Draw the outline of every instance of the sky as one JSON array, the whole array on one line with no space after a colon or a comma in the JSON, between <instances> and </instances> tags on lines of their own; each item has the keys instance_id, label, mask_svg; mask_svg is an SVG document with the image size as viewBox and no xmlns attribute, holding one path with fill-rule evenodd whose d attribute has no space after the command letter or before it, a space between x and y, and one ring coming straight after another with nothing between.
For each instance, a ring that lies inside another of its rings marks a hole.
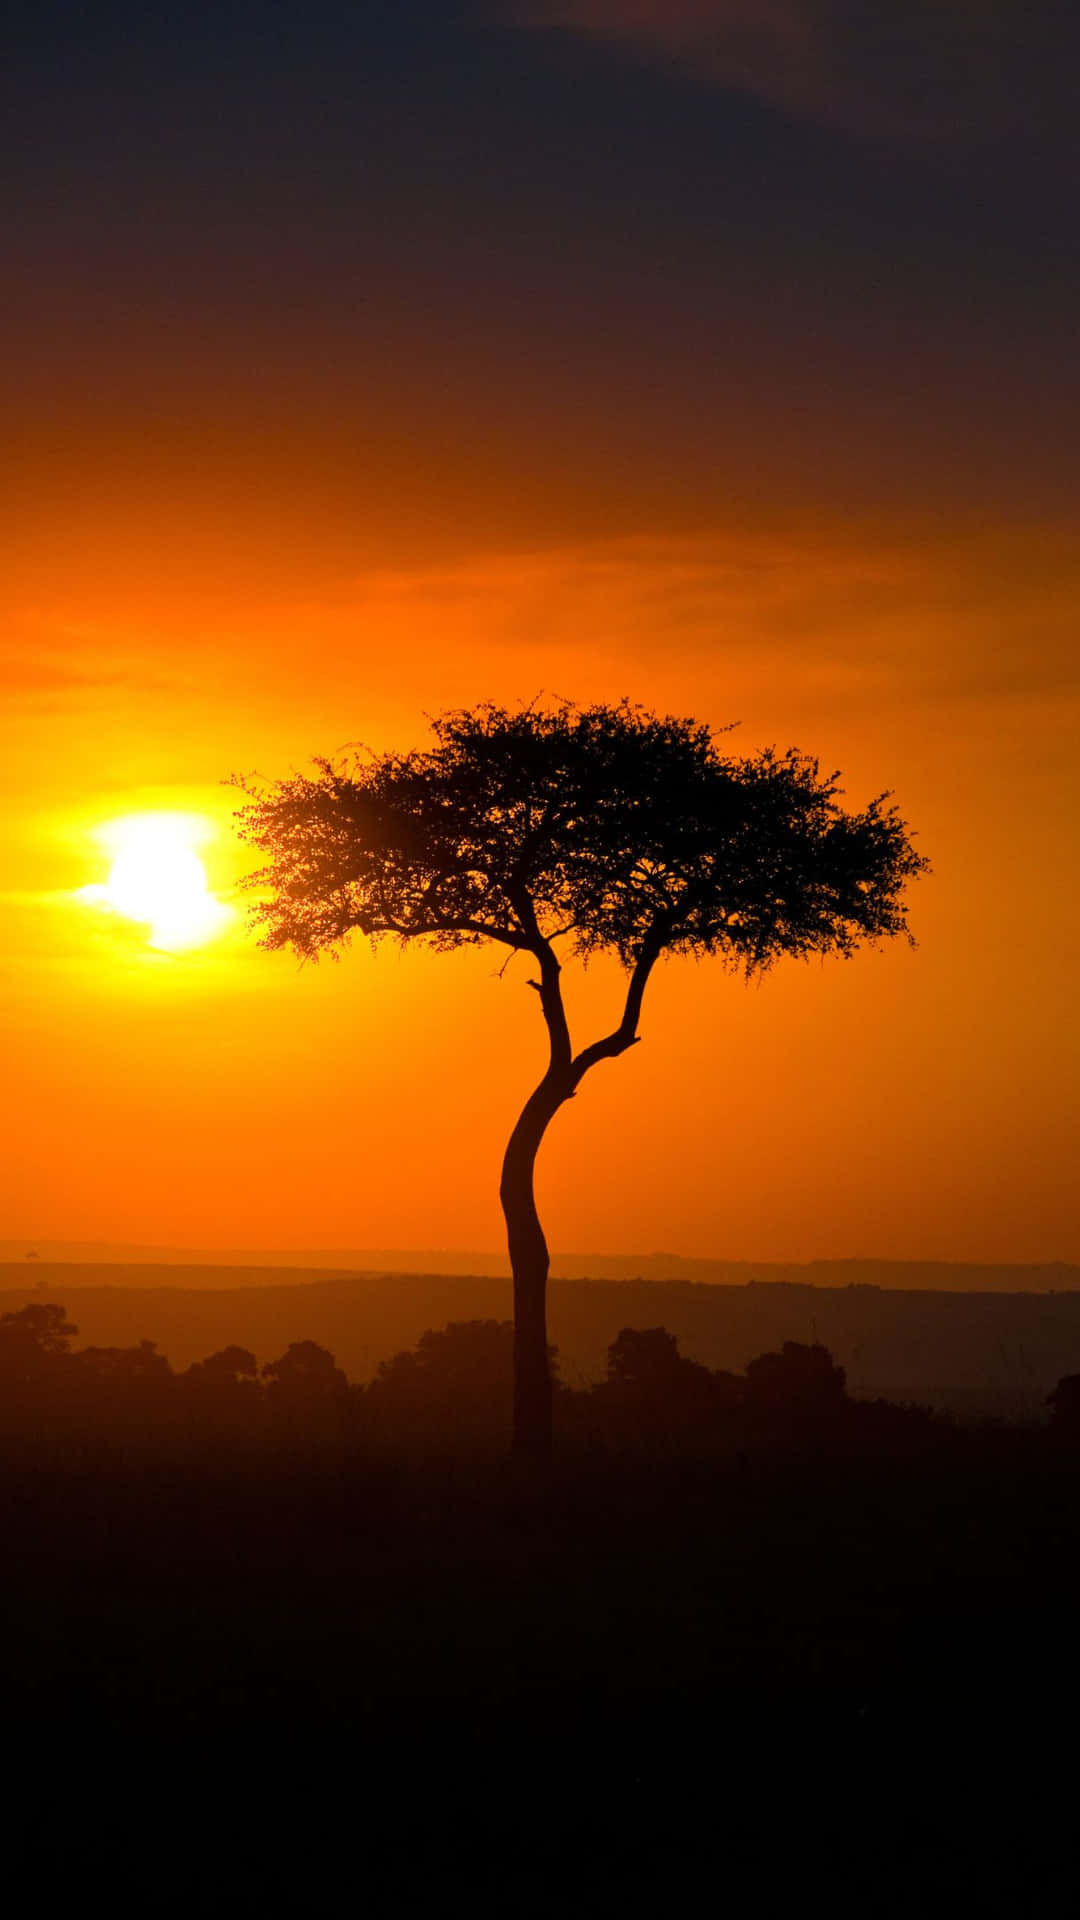
<instances>
[{"instance_id":1,"label":"sky","mask_svg":"<svg viewBox=\"0 0 1080 1920\"><path fill-rule=\"evenodd\" d=\"M1078 406L1080 132L1071 95L1080 27L1061 7L948 0L890 8L848 0L569 0L564 4L39 4L20 6L5 84L3 650L0 979L6 1065L0 1235L200 1246L497 1248L501 1144L544 1056L536 1000L493 953L351 952L315 969L257 950L243 922L230 773L279 776L357 740L376 749L423 743L429 714L486 699L630 699L736 729L735 748L798 745L841 771L853 806L890 787L933 867L910 903L917 944L777 971L750 988L709 964L670 963L649 987L640 1048L596 1072L544 1144L538 1191L553 1248L781 1259L1080 1260L1077 1197ZM149 814L192 819L218 914L211 939L178 951L102 902L118 822ZM565 983L580 1038L609 1025L619 977L603 964Z\"/></svg>"}]
</instances>

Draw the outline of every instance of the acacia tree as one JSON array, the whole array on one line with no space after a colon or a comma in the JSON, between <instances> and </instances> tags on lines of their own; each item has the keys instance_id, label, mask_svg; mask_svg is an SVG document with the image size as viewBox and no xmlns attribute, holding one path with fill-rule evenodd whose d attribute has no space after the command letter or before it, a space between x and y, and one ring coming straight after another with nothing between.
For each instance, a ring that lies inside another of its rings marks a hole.
<instances>
[{"instance_id":1,"label":"acacia tree","mask_svg":"<svg viewBox=\"0 0 1080 1920\"><path fill-rule=\"evenodd\" d=\"M435 719L431 747L342 764L319 759L315 772L257 787L239 781L247 800L237 813L239 832L267 857L245 884L259 895L252 914L267 949L290 948L305 959L340 950L352 935L426 942L440 952L486 941L529 957L548 1038L548 1067L523 1107L505 1149L500 1188L513 1276L515 1340L514 1445L522 1453L542 1455L550 1448L552 1395L546 1326L548 1250L533 1194L536 1155L552 1118L596 1065L636 1045L645 985L662 955L709 954L752 976L785 955L851 954L859 944L905 933L904 885L926 866L886 793L858 813L843 810L837 780L796 750L727 757L707 726L622 704L512 711L490 703ZM576 1048L561 995L561 956L602 953L614 954L627 975L621 1006L609 1031Z\"/></svg>"}]
</instances>

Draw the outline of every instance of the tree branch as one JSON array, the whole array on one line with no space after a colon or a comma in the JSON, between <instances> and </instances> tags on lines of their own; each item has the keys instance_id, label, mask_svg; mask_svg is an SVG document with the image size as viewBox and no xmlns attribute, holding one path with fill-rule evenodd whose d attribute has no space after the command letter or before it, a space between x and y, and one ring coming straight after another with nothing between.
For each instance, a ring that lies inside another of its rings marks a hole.
<instances>
[{"instance_id":1,"label":"tree branch","mask_svg":"<svg viewBox=\"0 0 1080 1920\"><path fill-rule=\"evenodd\" d=\"M542 1009L549 1036L550 1056L547 1078L566 1075L571 1068L573 1050L560 984L560 964L550 944L541 933L533 902L524 886L516 885L508 888L508 896L519 921L527 948L537 960L540 968L540 981L529 983L539 992Z\"/></svg>"},{"instance_id":2,"label":"tree branch","mask_svg":"<svg viewBox=\"0 0 1080 1920\"><path fill-rule=\"evenodd\" d=\"M655 925L644 943L629 980L622 1017L618 1026L610 1033L583 1049L571 1063L571 1089L574 1093L588 1071L601 1060L619 1057L640 1040L637 1030L645 988L654 965L662 950L664 939Z\"/></svg>"},{"instance_id":3,"label":"tree branch","mask_svg":"<svg viewBox=\"0 0 1080 1920\"><path fill-rule=\"evenodd\" d=\"M403 939L423 938L442 933L470 933L505 945L516 951L532 950L525 940L508 930L503 930L489 924L464 918L441 917L429 919L423 924L412 926L396 921L385 912L380 918L354 923L365 936L387 933Z\"/></svg>"}]
</instances>

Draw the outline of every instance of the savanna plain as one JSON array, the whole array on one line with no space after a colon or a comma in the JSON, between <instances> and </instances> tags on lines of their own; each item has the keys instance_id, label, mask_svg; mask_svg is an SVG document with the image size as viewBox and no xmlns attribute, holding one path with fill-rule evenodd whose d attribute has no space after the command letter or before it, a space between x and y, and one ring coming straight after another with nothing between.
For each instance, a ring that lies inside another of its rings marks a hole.
<instances>
[{"instance_id":1,"label":"savanna plain","mask_svg":"<svg viewBox=\"0 0 1080 1920\"><path fill-rule=\"evenodd\" d=\"M0 1329L5 1721L21 1766L21 1832L68 1868L92 1860L124 1874L171 1855L180 1881L194 1871L190 1847L260 1901L298 1897L296 1837L310 1882L354 1853L370 1897L411 1906L451 1884L503 1899L532 1859L520 1903L684 1900L722 1858L729 1873L762 1872L763 1850L782 1829L775 1885L826 1836L851 1873L931 1874L957 1892L997 1858L986 1820L1023 1752L1038 1772L1072 1687L1080 1566L1080 1382L1022 1378L1022 1360L997 1371L998 1402L964 1391L963 1363L974 1348L988 1377L1003 1335L1019 1353L1042 1321L1045 1377L1080 1344L1076 1270L1053 1270L1053 1294L801 1284L760 1276L742 1285L635 1279L552 1282L556 1447L546 1468L510 1457L513 1327L497 1313L507 1282L489 1277L45 1262L6 1266ZM280 1856L261 1842L235 1861L245 1828L266 1835L268 1812L285 1833ZM61 1735L68 1811L57 1831L57 1740ZM822 1330L864 1380L854 1393ZM894 1371L896 1394L874 1391L873 1367ZM985 1810L962 1813L963 1792L978 1784ZM168 1350L177 1328L202 1357Z\"/></svg>"}]
</instances>

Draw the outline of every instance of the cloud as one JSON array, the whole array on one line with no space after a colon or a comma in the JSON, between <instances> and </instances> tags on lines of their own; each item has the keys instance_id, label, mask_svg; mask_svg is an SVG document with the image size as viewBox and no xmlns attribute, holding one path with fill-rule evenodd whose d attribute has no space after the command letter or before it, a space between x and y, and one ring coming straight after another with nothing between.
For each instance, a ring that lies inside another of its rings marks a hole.
<instances>
[{"instance_id":1,"label":"cloud","mask_svg":"<svg viewBox=\"0 0 1080 1920\"><path fill-rule=\"evenodd\" d=\"M702 698L768 705L780 690L814 709L822 698L851 709L884 696L909 708L924 702L1023 700L1080 691L1074 624L1080 545L1068 526L1011 524L940 526L928 519L906 526L829 519L622 538L516 552L480 553L429 566L374 567L299 595L261 596L214 618L194 619L188 605L85 614L77 625L58 607L51 629L42 615L39 649L18 661L25 722L33 704L44 721L67 695L76 724L95 700L128 718L141 739L156 715L170 714L170 740L189 709L199 739L225 735L243 760L246 738L282 728L304 746L305 727L318 721L324 744L399 722L413 728L420 712L479 697L530 698L543 685L551 693L603 699L623 691L652 700Z\"/></svg>"},{"instance_id":2,"label":"cloud","mask_svg":"<svg viewBox=\"0 0 1080 1920\"><path fill-rule=\"evenodd\" d=\"M799 115L865 134L924 139L969 137L1025 128L1044 138L1051 125L1067 130L1073 118L1070 77L1080 48L1080 25L1068 9L1020 0L910 0L903 6L883 5L880 0L525 0L513 13L518 25L577 32L686 66L720 87L746 93Z\"/></svg>"},{"instance_id":3,"label":"cloud","mask_svg":"<svg viewBox=\"0 0 1080 1920\"><path fill-rule=\"evenodd\" d=\"M30 711L54 709L60 712L139 687L152 692L164 692L166 684L159 669L148 660L145 649L132 641L120 649L106 632L97 632L91 624L63 614L52 618L47 609L34 609L11 620L16 631L0 657L0 686L9 705Z\"/></svg>"},{"instance_id":4,"label":"cloud","mask_svg":"<svg viewBox=\"0 0 1080 1920\"><path fill-rule=\"evenodd\" d=\"M1074 613L1080 546L1069 528L995 525L991 528L902 530L841 525L621 539L528 554L506 554L427 569L379 570L294 619L347 657L347 635L365 635L361 670L368 685L383 676L400 686L414 654L420 678L435 675L435 640L441 661L523 698L544 684L552 693L604 699L621 690L663 700L665 683L722 699L724 687L766 705L780 689L814 708L821 697L855 710L882 697L905 706L975 701L984 706L1080 693Z\"/></svg>"}]
</instances>

